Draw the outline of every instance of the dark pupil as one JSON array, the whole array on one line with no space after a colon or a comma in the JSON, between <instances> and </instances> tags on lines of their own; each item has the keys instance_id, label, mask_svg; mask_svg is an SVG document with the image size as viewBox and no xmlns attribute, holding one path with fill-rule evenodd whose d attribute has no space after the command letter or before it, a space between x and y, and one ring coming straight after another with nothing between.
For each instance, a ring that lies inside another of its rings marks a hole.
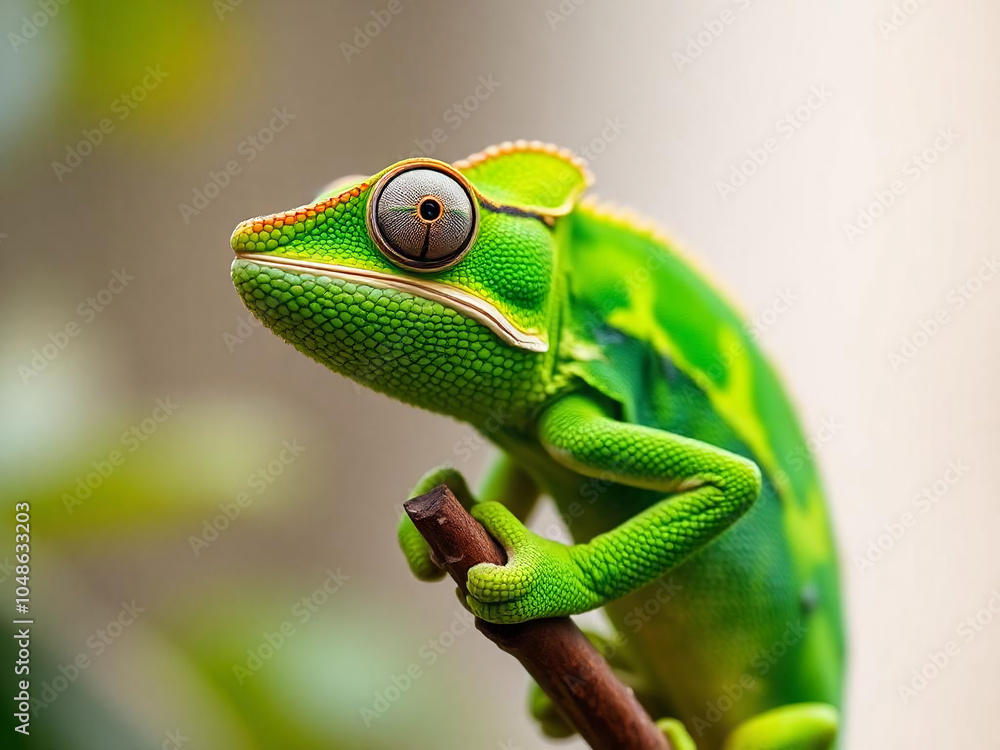
<instances>
[{"instance_id":1,"label":"dark pupil","mask_svg":"<svg viewBox=\"0 0 1000 750\"><path fill-rule=\"evenodd\" d=\"M426 199L419 205L419 214L422 219L429 222L437 219L441 214L441 206L438 201L430 199Z\"/></svg>"}]
</instances>

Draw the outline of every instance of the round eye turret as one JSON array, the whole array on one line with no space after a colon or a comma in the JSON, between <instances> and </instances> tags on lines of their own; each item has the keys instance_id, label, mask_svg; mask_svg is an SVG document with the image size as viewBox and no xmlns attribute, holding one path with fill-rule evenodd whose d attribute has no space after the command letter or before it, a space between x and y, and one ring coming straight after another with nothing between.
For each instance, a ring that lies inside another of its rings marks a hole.
<instances>
[{"instance_id":1,"label":"round eye turret","mask_svg":"<svg viewBox=\"0 0 1000 750\"><path fill-rule=\"evenodd\" d=\"M385 256L396 265L416 271L427 272L441 270L457 263L473 243L478 227L478 206L470 187L463 177L434 162L405 164L383 176L373 190L368 209L368 227L370 235Z\"/></svg>"}]
</instances>

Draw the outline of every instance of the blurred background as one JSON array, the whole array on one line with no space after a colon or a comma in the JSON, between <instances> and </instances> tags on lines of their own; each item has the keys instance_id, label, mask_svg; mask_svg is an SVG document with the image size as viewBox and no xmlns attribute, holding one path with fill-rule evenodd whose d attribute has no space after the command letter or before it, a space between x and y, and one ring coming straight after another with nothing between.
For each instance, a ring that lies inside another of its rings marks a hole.
<instances>
[{"instance_id":1,"label":"blurred background","mask_svg":"<svg viewBox=\"0 0 1000 750\"><path fill-rule=\"evenodd\" d=\"M425 155L452 161L505 139L532 138L558 143L589 157L598 194L651 216L734 290L794 393L828 486L842 556L851 645L846 748L992 746L1000 729L996 707L1000 666L999 588L996 372L1000 366L1000 280L996 280L1000 151L1000 7L990 0L798 3L731 0L698 3L561 0L513 4L404 1L338 2L7 0L0 7L0 243L5 281L0 299L0 595L8 629L15 595L14 503L31 503L32 735L16 735L8 700L0 745L63 749L174 748L548 748L524 712L527 677L516 663L471 630L450 585L423 586L410 578L394 539L400 504L424 469L448 460L475 479L493 452L470 428L355 388L254 325L231 286L229 235L240 219L301 205L338 175L373 173L405 156ZM534 526L550 531L557 516L546 509Z\"/></svg>"}]
</instances>

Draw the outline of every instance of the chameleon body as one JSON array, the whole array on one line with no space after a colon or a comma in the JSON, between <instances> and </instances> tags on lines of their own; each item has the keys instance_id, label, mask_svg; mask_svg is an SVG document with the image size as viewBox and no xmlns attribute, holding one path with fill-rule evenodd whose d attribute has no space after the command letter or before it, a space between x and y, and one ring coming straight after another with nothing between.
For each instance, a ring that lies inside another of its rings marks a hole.
<instances>
[{"instance_id":1,"label":"chameleon body","mask_svg":"<svg viewBox=\"0 0 1000 750\"><path fill-rule=\"evenodd\" d=\"M630 681L677 748L827 748L836 744L844 651L836 559L819 478L785 390L739 314L696 267L655 230L581 196L591 180L584 164L562 149L524 141L504 144L450 165L430 159L405 160L369 178L345 178L305 207L242 222L233 233L233 281L251 313L305 355L374 390L469 423L495 442L500 456L475 496L455 468L433 469L414 488L416 494L444 481L509 553L505 566L476 565L468 575L468 606L479 616L499 624L582 612L604 606L616 633L602 642L607 657ZM568 546L536 535L521 523L542 494L554 499L576 543ZM422 538L404 517L398 535L410 569L423 580L441 577ZM543 696L535 694L530 705L548 735L568 732Z\"/></svg>"}]
</instances>

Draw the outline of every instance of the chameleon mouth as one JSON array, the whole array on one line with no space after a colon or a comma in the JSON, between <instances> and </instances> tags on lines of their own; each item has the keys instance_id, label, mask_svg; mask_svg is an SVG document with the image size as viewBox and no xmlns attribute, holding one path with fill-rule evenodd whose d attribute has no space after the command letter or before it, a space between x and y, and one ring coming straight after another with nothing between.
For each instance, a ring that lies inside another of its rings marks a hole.
<instances>
[{"instance_id":1,"label":"chameleon mouth","mask_svg":"<svg viewBox=\"0 0 1000 750\"><path fill-rule=\"evenodd\" d=\"M531 332L522 331L514 325L493 305L470 294L433 280L402 277L398 277L372 270L286 257L278 257L263 253L236 253L236 262L245 261L286 271L327 277L365 286L399 291L423 298L455 310L474 319L491 330L508 345L537 353L545 353L548 349L548 343L544 338Z\"/></svg>"}]
</instances>

